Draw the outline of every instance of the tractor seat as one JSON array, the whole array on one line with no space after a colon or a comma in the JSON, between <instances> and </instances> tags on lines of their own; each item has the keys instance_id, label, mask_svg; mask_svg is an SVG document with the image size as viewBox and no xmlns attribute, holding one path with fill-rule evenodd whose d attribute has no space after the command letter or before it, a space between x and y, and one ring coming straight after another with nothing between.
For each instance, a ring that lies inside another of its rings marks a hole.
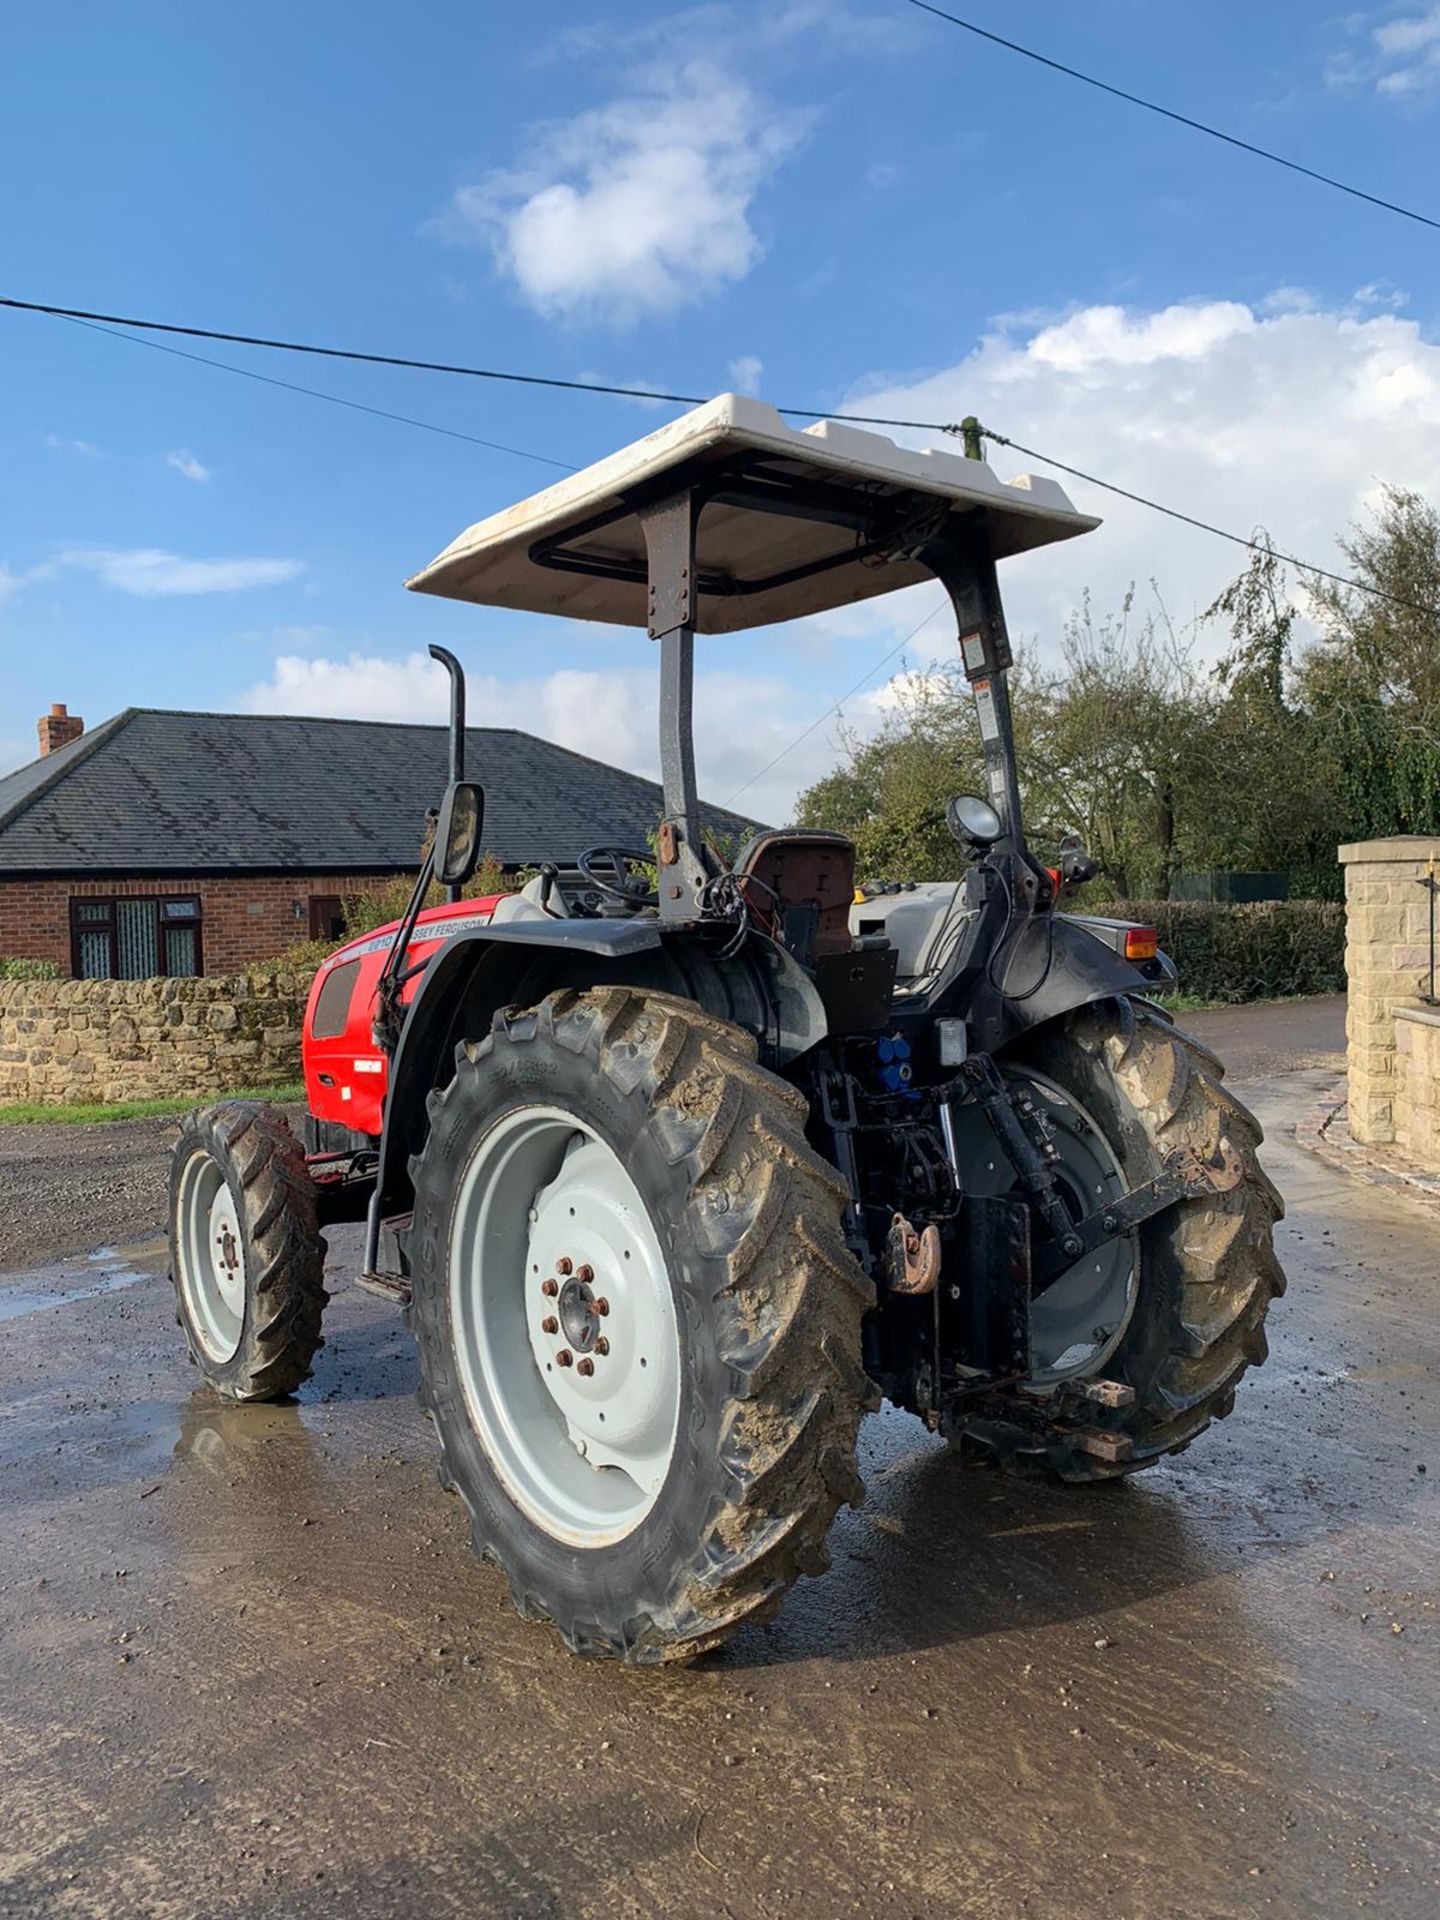
<instances>
[{"instance_id":1,"label":"tractor seat","mask_svg":"<svg viewBox=\"0 0 1440 1920\"><path fill-rule=\"evenodd\" d=\"M808 967L824 956L852 951L849 913L854 895L855 849L853 843L841 833L819 830L775 830L758 833L741 850L733 870L752 918Z\"/></svg>"}]
</instances>

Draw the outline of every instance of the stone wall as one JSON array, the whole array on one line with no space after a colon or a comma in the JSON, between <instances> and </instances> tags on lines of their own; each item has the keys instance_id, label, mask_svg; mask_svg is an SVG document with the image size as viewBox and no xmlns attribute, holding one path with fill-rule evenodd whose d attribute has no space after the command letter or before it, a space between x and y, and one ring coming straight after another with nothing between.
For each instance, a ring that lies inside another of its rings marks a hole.
<instances>
[{"instance_id":1,"label":"stone wall","mask_svg":"<svg viewBox=\"0 0 1440 1920\"><path fill-rule=\"evenodd\" d=\"M227 978L149 980L136 982L0 981L0 1103L93 1101L106 1102L166 1097L207 1099L236 1091L298 1082L300 1075L300 1038L309 977L261 972Z\"/></svg>"},{"instance_id":2,"label":"stone wall","mask_svg":"<svg viewBox=\"0 0 1440 1920\"><path fill-rule=\"evenodd\" d=\"M1420 1160L1440 1167L1440 1010L1427 1007L1401 1007L1396 1012L1397 1069L1394 1111L1395 1143Z\"/></svg>"},{"instance_id":3,"label":"stone wall","mask_svg":"<svg viewBox=\"0 0 1440 1920\"><path fill-rule=\"evenodd\" d=\"M1384 1145L1398 1140L1397 1103L1406 1115L1432 1110L1435 1101L1418 1096L1411 1067L1406 1065L1407 1091L1400 1093L1400 1034L1416 1073L1439 1067L1427 1040L1418 1046L1411 1028L1427 1024L1409 1019L1409 1011L1421 1008L1421 979L1428 979L1429 894L1422 883L1432 871L1440 876L1440 837L1409 836L1343 846L1338 854L1346 873L1348 1012L1349 1131L1357 1141ZM1440 1159L1435 1141L1413 1149L1424 1157Z\"/></svg>"}]
</instances>

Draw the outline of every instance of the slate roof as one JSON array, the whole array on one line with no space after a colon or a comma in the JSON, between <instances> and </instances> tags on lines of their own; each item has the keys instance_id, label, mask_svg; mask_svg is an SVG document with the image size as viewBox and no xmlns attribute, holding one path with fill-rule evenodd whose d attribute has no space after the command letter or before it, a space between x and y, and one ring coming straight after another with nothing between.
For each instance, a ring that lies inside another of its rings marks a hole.
<instances>
[{"instance_id":1,"label":"slate roof","mask_svg":"<svg viewBox=\"0 0 1440 1920\"><path fill-rule=\"evenodd\" d=\"M439 803L448 767L446 729L397 723L128 709L45 758L0 779L0 879L22 875L128 875L391 871L415 867L426 808ZM606 843L643 847L660 818L660 790L655 783L514 729L469 728L466 773L486 789L484 849L508 865L570 860L585 847ZM749 823L720 809L705 807L706 823L742 838Z\"/></svg>"}]
</instances>

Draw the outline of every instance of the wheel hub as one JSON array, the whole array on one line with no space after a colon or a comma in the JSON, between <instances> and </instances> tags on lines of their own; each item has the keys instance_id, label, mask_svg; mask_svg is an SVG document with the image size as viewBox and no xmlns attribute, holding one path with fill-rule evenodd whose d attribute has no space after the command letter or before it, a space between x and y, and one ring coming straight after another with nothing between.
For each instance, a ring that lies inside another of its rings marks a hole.
<instances>
[{"instance_id":1,"label":"wheel hub","mask_svg":"<svg viewBox=\"0 0 1440 1920\"><path fill-rule=\"evenodd\" d=\"M678 1332L669 1276L654 1226L622 1161L611 1147L562 1111L526 1108L499 1121L477 1151L458 1198L451 1270L452 1312L461 1374L477 1429L517 1500L551 1532L583 1546L621 1537L647 1513L668 1474L679 1418L680 1378Z\"/></svg>"},{"instance_id":2,"label":"wheel hub","mask_svg":"<svg viewBox=\"0 0 1440 1920\"><path fill-rule=\"evenodd\" d=\"M236 1202L220 1166L207 1152L193 1154L181 1177L176 1255L179 1275L194 1330L208 1358L220 1364L231 1359L238 1349L244 1329L246 1280L244 1251Z\"/></svg>"},{"instance_id":3,"label":"wheel hub","mask_svg":"<svg viewBox=\"0 0 1440 1920\"><path fill-rule=\"evenodd\" d=\"M559 1329L568 1345L577 1353L587 1354L598 1347L604 1337L601 1330L603 1318L610 1312L608 1299L596 1296L589 1285L590 1267L582 1265L579 1275L566 1281L559 1293ZM609 1343L605 1340L605 1352L609 1352Z\"/></svg>"},{"instance_id":4,"label":"wheel hub","mask_svg":"<svg viewBox=\"0 0 1440 1920\"><path fill-rule=\"evenodd\" d=\"M648 1221L633 1203L634 1190L618 1159L599 1140L573 1135L557 1175L536 1194L531 1214L527 1269L531 1345L545 1385L577 1450L595 1467L614 1466L654 1492L663 1476L659 1447L678 1379L674 1368L665 1363L675 1344L668 1280Z\"/></svg>"}]
</instances>

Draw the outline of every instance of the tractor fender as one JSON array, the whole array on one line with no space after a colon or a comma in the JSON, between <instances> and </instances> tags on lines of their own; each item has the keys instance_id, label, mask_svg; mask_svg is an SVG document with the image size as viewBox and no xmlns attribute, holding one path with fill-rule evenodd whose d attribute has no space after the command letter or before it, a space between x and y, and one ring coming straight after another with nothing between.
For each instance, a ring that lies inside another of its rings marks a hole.
<instances>
[{"instance_id":1,"label":"tractor fender","mask_svg":"<svg viewBox=\"0 0 1440 1920\"><path fill-rule=\"evenodd\" d=\"M736 955L722 958L693 927L667 927L653 918L521 920L472 929L449 940L434 954L411 1001L390 1070L377 1186L382 1214L404 1213L412 1203L409 1158L422 1149L428 1131L427 1096L452 1077L456 1045L488 1035L495 1012L506 1005L532 1005L557 988L624 984L678 995L754 1034L766 1065L783 1066L825 1037L825 1010L813 983L792 956L764 936L752 932Z\"/></svg>"},{"instance_id":2,"label":"tractor fender","mask_svg":"<svg viewBox=\"0 0 1440 1920\"><path fill-rule=\"evenodd\" d=\"M1057 914L1029 922L1010 956L972 987L965 1009L974 1047L993 1053L1026 1033L1077 1008L1116 996L1154 993L1157 984L1073 917ZM953 1011L941 1005L936 1013Z\"/></svg>"}]
</instances>

